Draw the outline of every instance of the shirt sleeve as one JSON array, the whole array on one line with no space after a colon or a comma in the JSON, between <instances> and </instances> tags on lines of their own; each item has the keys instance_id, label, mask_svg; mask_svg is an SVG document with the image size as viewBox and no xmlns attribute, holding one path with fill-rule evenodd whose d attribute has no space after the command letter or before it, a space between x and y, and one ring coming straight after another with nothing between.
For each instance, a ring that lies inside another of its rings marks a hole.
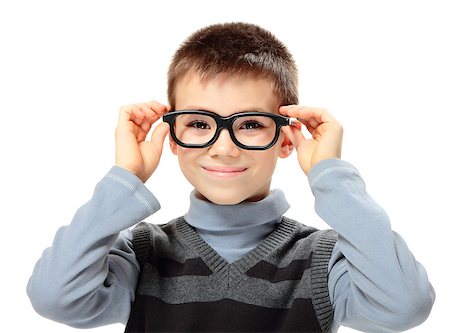
<instances>
[{"instance_id":1,"label":"shirt sleeve","mask_svg":"<svg viewBox=\"0 0 450 333\"><path fill-rule=\"evenodd\" d=\"M339 234L329 265L329 274L328 287L334 310L334 330L341 325L367 332L395 332L409 329L420 324L428 317L435 299L435 292L429 281L424 267L416 260L404 241L396 232L392 231L388 215L367 193L364 181L358 171L348 162L338 159L329 159L316 164L307 175L315 200L315 207L317 214Z\"/></svg>"},{"instance_id":2,"label":"shirt sleeve","mask_svg":"<svg viewBox=\"0 0 450 333\"><path fill-rule=\"evenodd\" d=\"M120 322L126 323L130 312L139 273L139 267L132 246L132 235L128 228L157 211L160 207L159 203L138 177L122 168L114 166L101 180L96 186L93 196L89 201L77 210L70 225L61 227L56 233L52 246L46 249L36 264L27 286L27 292L33 306L38 313L50 319L78 328L86 328Z\"/></svg>"}]
</instances>

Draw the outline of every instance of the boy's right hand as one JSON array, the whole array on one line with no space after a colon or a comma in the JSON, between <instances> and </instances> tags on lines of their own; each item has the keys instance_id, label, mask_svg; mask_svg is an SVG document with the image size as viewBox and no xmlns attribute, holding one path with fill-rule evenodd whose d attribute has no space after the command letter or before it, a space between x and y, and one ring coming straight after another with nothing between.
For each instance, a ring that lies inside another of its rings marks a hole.
<instances>
[{"instance_id":1,"label":"boy's right hand","mask_svg":"<svg viewBox=\"0 0 450 333\"><path fill-rule=\"evenodd\" d=\"M116 166L123 168L133 173L145 183L155 170L159 163L162 151L164 140L169 130L169 125L163 122L156 126L151 136L150 141L145 141L146 137L152 126L161 116L170 110L170 107L159 103L155 101L151 101L147 103L134 104L121 107L119 113L119 119L115 134L116 146Z\"/></svg>"}]
</instances>

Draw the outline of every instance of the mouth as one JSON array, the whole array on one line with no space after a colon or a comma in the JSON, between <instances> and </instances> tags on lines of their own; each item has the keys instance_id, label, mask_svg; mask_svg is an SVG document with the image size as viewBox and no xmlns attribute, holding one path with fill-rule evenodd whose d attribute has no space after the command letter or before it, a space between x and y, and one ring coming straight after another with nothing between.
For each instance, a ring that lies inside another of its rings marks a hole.
<instances>
[{"instance_id":1,"label":"mouth","mask_svg":"<svg viewBox=\"0 0 450 333\"><path fill-rule=\"evenodd\" d=\"M242 174L248 169L244 167L234 167L214 166L206 166L201 168L208 174L213 176L226 178L230 177L234 177Z\"/></svg>"}]
</instances>

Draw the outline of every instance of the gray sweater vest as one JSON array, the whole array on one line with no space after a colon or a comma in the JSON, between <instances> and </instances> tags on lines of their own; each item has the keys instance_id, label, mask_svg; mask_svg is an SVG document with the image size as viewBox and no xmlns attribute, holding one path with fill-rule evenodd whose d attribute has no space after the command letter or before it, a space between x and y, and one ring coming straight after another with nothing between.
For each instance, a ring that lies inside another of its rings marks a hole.
<instances>
[{"instance_id":1,"label":"gray sweater vest","mask_svg":"<svg viewBox=\"0 0 450 333\"><path fill-rule=\"evenodd\" d=\"M142 222L133 229L133 246L141 268L135 299L125 332L314 332L329 332L333 317L333 311L328 290L328 264L338 234L331 230L319 230L301 224L285 217L273 232L254 249L233 263L229 263L221 257L180 217L164 225L155 225Z\"/></svg>"}]
</instances>

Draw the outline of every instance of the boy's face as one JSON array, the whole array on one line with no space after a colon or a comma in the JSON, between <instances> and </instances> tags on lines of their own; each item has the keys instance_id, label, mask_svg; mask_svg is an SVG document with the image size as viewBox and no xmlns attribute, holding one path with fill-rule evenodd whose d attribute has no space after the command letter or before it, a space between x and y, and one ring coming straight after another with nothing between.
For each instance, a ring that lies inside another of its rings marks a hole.
<instances>
[{"instance_id":1,"label":"boy's face","mask_svg":"<svg viewBox=\"0 0 450 333\"><path fill-rule=\"evenodd\" d=\"M270 149L259 151L241 149L233 143L227 130L223 128L215 144L205 148L184 148L179 146L170 138L170 145L172 152L178 156L180 167L185 177L195 188L201 197L217 204L227 205L236 204L243 201L258 201L269 194L271 179L278 157L287 157L292 151L292 144L282 132L276 144ZM244 111L259 111L277 113L280 104L273 91L270 81L266 79L257 79L250 77L237 77L225 78L221 76L202 82L196 74L188 74L177 83L175 94L176 98L175 110L207 110L225 116Z\"/></svg>"}]
</instances>

